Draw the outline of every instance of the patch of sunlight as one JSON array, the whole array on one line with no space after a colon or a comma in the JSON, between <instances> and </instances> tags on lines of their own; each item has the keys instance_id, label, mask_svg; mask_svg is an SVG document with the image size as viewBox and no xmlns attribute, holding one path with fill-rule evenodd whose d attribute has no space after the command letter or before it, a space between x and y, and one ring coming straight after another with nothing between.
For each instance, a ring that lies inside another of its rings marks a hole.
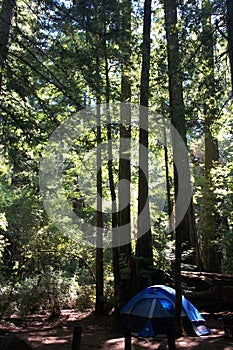
<instances>
[{"instance_id":1,"label":"patch of sunlight","mask_svg":"<svg viewBox=\"0 0 233 350\"><path fill-rule=\"evenodd\" d=\"M111 339L106 341L105 344L109 344L110 345L118 343L124 342L124 338L114 338L116 339Z\"/></svg>"},{"instance_id":2,"label":"patch of sunlight","mask_svg":"<svg viewBox=\"0 0 233 350\"><path fill-rule=\"evenodd\" d=\"M53 343L59 344L63 344L67 343L67 340L62 339L55 337L47 337L42 343L47 345L50 344L55 344Z\"/></svg>"},{"instance_id":3,"label":"patch of sunlight","mask_svg":"<svg viewBox=\"0 0 233 350\"><path fill-rule=\"evenodd\" d=\"M191 346L194 347L195 347L199 345L200 343L198 341L194 341L186 340L188 341L183 340L178 342L180 348L188 349L186 348Z\"/></svg>"}]
</instances>

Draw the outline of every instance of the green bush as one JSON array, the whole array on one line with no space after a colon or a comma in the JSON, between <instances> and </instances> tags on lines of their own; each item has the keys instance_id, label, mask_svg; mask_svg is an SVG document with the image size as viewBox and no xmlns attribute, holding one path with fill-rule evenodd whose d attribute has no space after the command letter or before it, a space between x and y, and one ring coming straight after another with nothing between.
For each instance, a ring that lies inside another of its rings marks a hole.
<instances>
[{"instance_id":1,"label":"green bush","mask_svg":"<svg viewBox=\"0 0 233 350\"><path fill-rule=\"evenodd\" d=\"M94 301L95 287L92 285L80 285L78 276L74 276L70 278L65 277L62 272L55 271L51 268L46 273L18 280L16 284L3 282L0 287L0 312L3 317L12 313L16 313L23 316L37 312L41 312L44 310L58 310L64 308L77 308L82 311L82 310L93 307Z\"/></svg>"}]
</instances>

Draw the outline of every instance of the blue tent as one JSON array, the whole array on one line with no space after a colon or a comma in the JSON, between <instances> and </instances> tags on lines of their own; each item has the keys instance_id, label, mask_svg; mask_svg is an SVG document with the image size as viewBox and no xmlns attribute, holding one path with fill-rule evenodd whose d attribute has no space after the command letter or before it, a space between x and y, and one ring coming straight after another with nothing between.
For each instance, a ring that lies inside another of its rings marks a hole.
<instances>
[{"instance_id":1,"label":"blue tent","mask_svg":"<svg viewBox=\"0 0 233 350\"><path fill-rule=\"evenodd\" d=\"M176 298L174 289L170 287L162 285L154 285L143 290L130 300L121 310L121 319L123 328L128 325L131 325L132 334L136 336L147 337L165 337L167 328L172 327L174 330L174 322L175 304ZM182 311L181 316L184 329L189 335L206 335L210 334L210 329L207 328L205 320L196 308L182 295Z\"/></svg>"}]
</instances>

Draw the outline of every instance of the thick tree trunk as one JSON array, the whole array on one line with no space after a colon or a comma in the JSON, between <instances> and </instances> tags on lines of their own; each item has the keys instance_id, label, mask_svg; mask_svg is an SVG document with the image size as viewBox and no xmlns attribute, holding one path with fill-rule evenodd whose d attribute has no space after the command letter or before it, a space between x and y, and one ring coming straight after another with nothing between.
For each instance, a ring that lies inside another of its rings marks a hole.
<instances>
[{"instance_id":1,"label":"thick tree trunk","mask_svg":"<svg viewBox=\"0 0 233 350\"><path fill-rule=\"evenodd\" d=\"M187 144L186 135L186 129L184 105L183 96L183 92L180 63L180 57L178 35L176 27L177 17L176 1L166 0L164 1L165 9L165 16L167 32L167 42L168 60L169 82L170 110L171 120L172 124L176 129L182 138L185 144ZM197 236L194 212L193 203L192 198L189 207L183 221L184 228L181 233L181 240L187 250L194 247L196 260L194 262L198 265L199 248L197 242ZM191 184L189 184L190 188Z\"/></svg>"},{"instance_id":2,"label":"thick tree trunk","mask_svg":"<svg viewBox=\"0 0 233 350\"><path fill-rule=\"evenodd\" d=\"M205 163L204 186L204 203L203 226L203 252L202 250L203 265L205 270L211 272L221 272L221 256L218 245L219 233L218 235L219 225L219 216L215 208L216 198L213 188L214 182L212 171L218 162L219 158L218 143L213 130L216 113L216 109L209 101L214 98L215 94L214 55L213 49L214 45L213 30L211 23L211 5L209 0L203 0L202 7L202 23L203 27L202 36L202 54L205 72L204 82L205 90L204 101L205 99L204 114L205 119L204 123L205 141Z\"/></svg>"},{"instance_id":3,"label":"thick tree trunk","mask_svg":"<svg viewBox=\"0 0 233 350\"><path fill-rule=\"evenodd\" d=\"M16 0L3 0L2 4L2 8L0 14L0 95L1 97L3 83L4 71L6 67L9 46L10 36L11 29L14 12L16 5Z\"/></svg>"}]
</instances>

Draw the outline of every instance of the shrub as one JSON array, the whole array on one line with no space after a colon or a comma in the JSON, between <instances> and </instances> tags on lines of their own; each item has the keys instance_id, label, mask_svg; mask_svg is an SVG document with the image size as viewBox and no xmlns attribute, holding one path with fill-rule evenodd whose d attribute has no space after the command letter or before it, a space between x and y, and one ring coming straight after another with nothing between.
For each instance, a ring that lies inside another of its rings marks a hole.
<instances>
[{"instance_id":1,"label":"shrub","mask_svg":"<svg viewBox=\"0 0 233 350\"><path fill-rule=\"evenodd\" d=\"M48 272L29 277L21 278L16 284L10 283L7 286L6 282L0 286L0 311L3 316L13 313L17 313L23 316L37 312L41 312L44 310L58 310L64 308L77 308L82 311L82 310L93 307L94 301L95 287L92 285L80 285L78 275L71 278L65 277L61 271L54 271L51 267Z\"/></svg>"}]
</instances>

